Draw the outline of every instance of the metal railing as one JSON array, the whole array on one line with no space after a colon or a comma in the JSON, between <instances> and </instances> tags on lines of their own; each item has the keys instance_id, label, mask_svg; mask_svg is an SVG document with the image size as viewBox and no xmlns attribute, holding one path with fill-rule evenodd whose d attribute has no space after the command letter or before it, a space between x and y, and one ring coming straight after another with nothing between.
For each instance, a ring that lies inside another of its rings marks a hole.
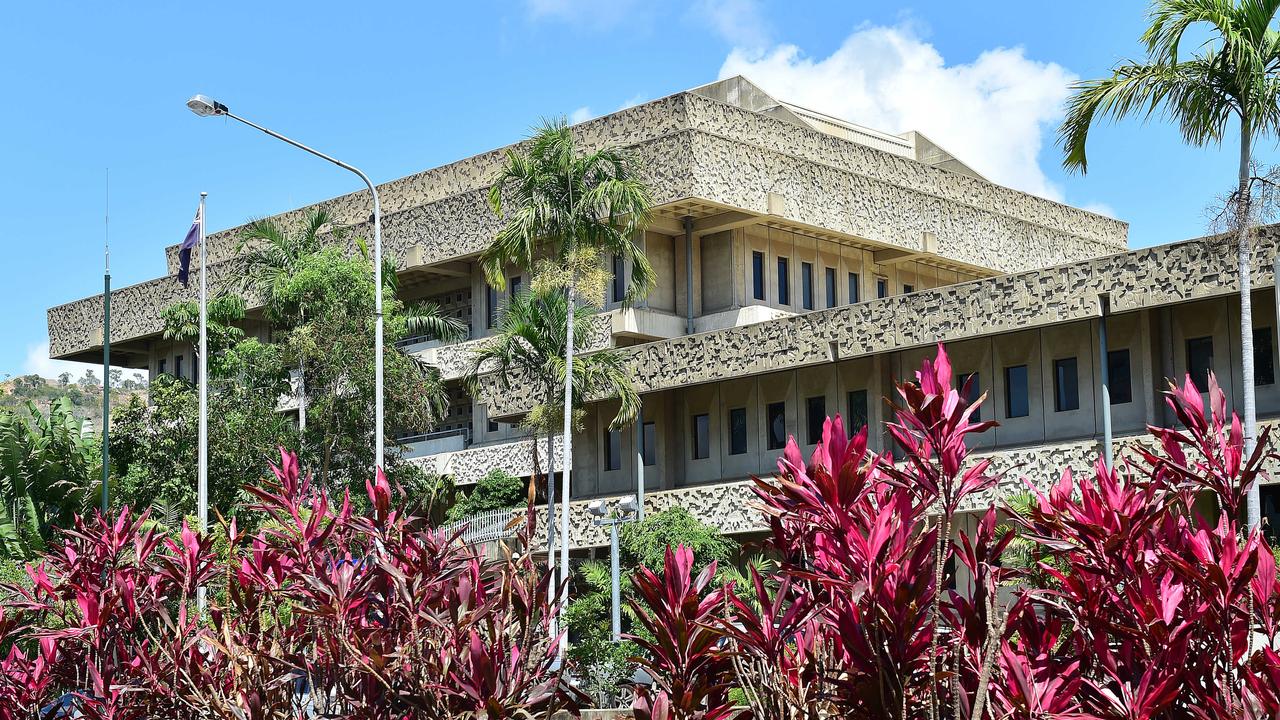
<instances>
[{"instance_id":1,"label":"metal railing","mask_svg":"<svg viewBox=\"0 0 1280 720\"><path fill-rule=\"evenodd\" d=\"M499 509L488 511L447 524L440 529L449 535L460 534L460 540L469 545L481 544L515 537L525 521L524 517L518 514L518 509Z\"/></svg>"}]
</instances>

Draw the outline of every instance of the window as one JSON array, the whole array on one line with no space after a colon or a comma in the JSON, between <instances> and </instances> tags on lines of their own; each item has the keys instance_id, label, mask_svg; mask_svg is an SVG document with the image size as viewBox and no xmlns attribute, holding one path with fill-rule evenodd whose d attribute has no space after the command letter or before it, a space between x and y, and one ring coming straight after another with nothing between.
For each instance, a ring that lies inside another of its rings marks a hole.
<instances>
[{"instance_id":1,"label":"window","mask_svg":"<svg viewBox=\"0 0 1280 720\"><path fill-rule=\"evenodd\" d=\"M647 466L652 466L656 465L656 427L655 423L650 421L642 423L642 439L641 437L643 465Z\"/></svg>"},{"instance_id":2,"label":"window","mask_svg":"<svg viewBox=\"0 0 1280 720\"><path fill-rule=\"evenodd\" d=\"M807 442L812 445L821 441L826 415L825 396L814 396L806 399L807 433Z\"/></svg>"},{"instance_id":3,"label":"window","mask_svg":"<svg viewBox=\"0 0 1280 720\"><path fill-rule=\"evenodd\" d=\"M498 297L497 292L492 286L486 285L486 327L492 329L497 324L498 302Z\"/></svg>"},{"instance_id":4,"label":"window","mask_svg":"<svg viewBox=\"0 0 1280 720\"><path fill-rule=\"evenodd\" d=\"M488 420L487 425L487 431L491 433L497 432L499 429L499 425L497 421L493 420Z\"/></svg>"},{"instance_id":5,"label":"window","mask_svg":"<svg viewBox=\"0 0 1280 720\"><path fill-rule=\"evenodd\" d=\"M902 283L902 294L905 295L916 291L916 286L909 283Z\"/></svg>"},{"instance_id":6,"label":"window","mask_svg":"<svg viewBox=\"0 0 1280 720\"><path fill-rule=\"evenodd\" d=\"M779 257L777 261L778 289L778 303L782 305L790 305L789 282L789 259L784 257Z\"/></svg>"},{"instance_id":7,"label":"window","mask_svg":"<svg viewBox=\"0 0 1280 720\"><path fill-rule=\"evenodd\" d=\"M705 414L699 414L692 417L692 439L693 459L705 459L709 457L709 415Z\"/></svg>"},{"instance_id":8,"label":"window","mask_svg":"<svg viewBox=\"0 0 1280 720\"><path fill-rule=\"evenodd\" d=\"M753 295L754 299L764 301L766 298L764 272L764 253L760 251L753 251L752 259L753 287Z\"/></svg>"},{"instance_id":9,"label":"window","mask_svg":"<svg viewBox=\"0 0 1280 720\"><path fill-rule=\"evenodd\" d=\"M976 402L981 397L980 378L979 372L963 373L959 375L957 381L960 388L964 395L966 401L971 405ZM976 409L971 416L972 420L977 421L981 419L981 409Z\"/></svg>"},{"instance_id":10,"label":"window","mask_svg":"<svg viewBox=\"0 0 1280 720\"><path fill-rule=\"evenodd\" d=\"M848 301L851 305L860 301L860 278L858 273L850 272L848 275Z\"/></svg>"},{"instance_id":11,"label":"window","mask_svg":"<svg viewBox=\"0 0 1280 720\"><path fill-rule=\"evenodd\" d=\"M1029 413L1029 378L1027 365L1023 364L1004 368L1006 418L1028 417Z\"/></svg>"},{"instance_id":12,"label":"window","mask_svg":"<svg viewBox=\"0 0 1280 720\"><path fill-rule=\"evenodd\" d=\"M621 467L621 431L606 429L604 434L605 458L605 471L618 471Z\"/></svg>"},{"instance_id":13,"label":"window","mask_svg":"<svg viewBox=\"0 0 1280 720\"><path fill-rule=\"evenodd\" d=\"M1054 364L1055 412L1075 411L1079 409L1079 396L1077 358L1072 357L1055 360Z\"/></svg>"},{"instance_id":14,"label":"window","mask_svg":"<svg viewBox=\"0 0 1280 720\"><path fill-rule=\"evenodd\" d=\"M183 377L183 356L178 354L175 358L175 369L174 373L176 377Z\"/></svg>"},{"instance_id":15,"label":"window","mask_svg":"<svg viewBox=\"0 0 1280 720\"><path fill-rule=\"evenodd\" d=\"M770 451L785 448L787 439L785 415L785 402L775 402L767 405L767 424L768 440L767 447Z\"/></svg>"},{"instance_id":16,"label":"window","mask_svg":"<svg viewBox=\"0 0 1280 720\"><path fill-rule=\"evenodd\" d=\"M199 383L199 374L200 366L198 353L193 353L192 372L192 379L193 383Z\"/></svg>"},{"instance_id":17,"label":"window","mask_svg":"<svg viewBox=\"0 0 1280 720\"><path fill-rule=\"evenodd\" d=\"M1208 390L1208 375L1213 369L1213 341L1212 337L1191 338L1186 341L1187 371L1193 381L1202 392Z\"/></svg>"},{"instance_id":18,"label":"window","mask_svg":"<svg viewBox=\"0 0 1280 720\"><path fill-rule=\"evenodd\" d=\"M825 268L824 273L824 277L826 301L826 308L831 308L837 306L836 272L834 268Z\"/></svg>"},{"instance_id":19,"label":"window","mask_svg":"<svg viewBox=\"0 0 1280 720\"><path fill-rule=\"evenodd\" d=\"M615 254L612 259L612 300L615 302L620 302L624 299L625 293L625 286L624 265L622 256Z\"/></svg>"},{"instance_id":20,"label":"window","mask_svg":"<svg viewBox=\"0 0 1280 720\"><path fill-rule=\"evenodd\" d=\"M801 275L802 285L802 305L805 310L814 310L813 273L813 267L812 263L806 262L802 262L802 271Z\"/></svg>"},{"instance_id":21,"label":"window","mask_svg":"<svg viewBox=\"0 0 1280 720\"><path fill-rule=\"evenodd\" d=\"M877 298L884 298L888 296L888 283L887 279L878 277L876 280L877 294Z\"/></svg>"},{"instance_id":22,"label":"window","mask_svg":"<svg viewBox=\"0 0 1280 720\"><path fill-rule=\"evenodd\" d=\"M1108 387L1111 404L1124 404L1132 401L1132 393L1130 359L1130 353L1128 349L1109 350L1107 355L1108 371Z\"/></svg>"},{"instance_id":23,"label":"window","mask_svg":"<svg viewBox=\"0 0 1280 720\"><path fill-rule=\"evenodd\" d=\"M729 455L739 455L747 453L747 417L745 408L732 408L729 413L730 443Z\"/></svg>"},{"instance_id":24,"label":"window","mask_svg":"<svg viewBox=\"0 0 1280 720\"><path fill-rule=\"evenodd\" d=\"M868 424L868 417L867 390L862 389L847 392L847 412L848 418L847 427L851 435L855 434Z\"/></svg>"},{"instance_id":25,"label":"window","mask_svg":"<svg viewBox=\"0 0 1280 720\"><path fill-rule=\"evenodd\" d=\"M509 291L508 302L516 298L520 294L522 287L522 276L515 276L508 279L508 287Z\"/></svg>"},{"instance_id":26,"label":"window","mask_svg":"<svg viewBox=\"0 0 1280 720\"><path fill-rule=\"evenodd\" d=\"M1260 500L1262 521L1261 525L1264 533L1271 542L1272 547L1276 546L1277 537L1280 537L1280 485L1263 484L1260 488Z\"/></svg>"},{"instance_id":27,"label":"window","mask_svg":"<svg viewBox=\"0 0 1280 720\"><path fill-rule=\"evenodd\" d=\"M162 374L166 373L166 364L167 358L161 358L158 362L158 374Z\"/></svg>"},{"instance_id":28,"label":"window","mask_svg":"<svg viewBox=\"0 0 1280 720\"><path fill-rule=\"evenodd\" d=\"M1272 347L1272 328L1255 328L1253 332L1254 346L1255 385L1273 385L1275 381Z\"/></svg>"}]
</instances>

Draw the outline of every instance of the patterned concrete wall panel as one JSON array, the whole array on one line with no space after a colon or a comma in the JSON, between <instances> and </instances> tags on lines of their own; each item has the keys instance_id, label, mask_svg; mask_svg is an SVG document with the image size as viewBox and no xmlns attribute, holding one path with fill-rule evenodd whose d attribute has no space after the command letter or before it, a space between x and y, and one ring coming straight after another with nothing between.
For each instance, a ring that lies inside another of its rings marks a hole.
<instances>
[{"instance_id":1,"label":"patterned concrete wall panel","mask_svg":"<svg viewBox=\"0 0 1280 720\"><path fill-rule=\"evenodd\" d=\"M474 447L450 454L441 471L452 475L458 484L468 484L476 482L491 470L499 469L517 476L529 476L534 473L533 456L535 442L527 438L508 442ZM546 443L543 437L537 444L538 457L544 471L546 467ZM553 446L553 455L559 468L562 447L557 441Z\"/></svg>"},{"instance_id":2,"label":"patterned concrete wall panel","mask_svg":"<svg viewBox=\"0 0 1280 720\"><path fill-rule=\"evenodd\" d=\"M1100 312L1099 294L1109 293L1113 312L1232 293L1239 286L1231 238L1206 238L1012 275L1001 276L749 325L642 345L625 350L635 386L641 393L829 362L833 343L840 359L993 334L1097 316ZM1255 288L1274 284L1271 262L1277 250L1280 227L1267 227L1254 242L1253 271ZM483 395L494 415L516 415L533 406L527 383L517 376L511 380L512 390L499 396Z\"/></svg>"},{"instance_id":3,"label":"patterned concrete wall panel","mask_svg":"<svg viewBox=\"0 0 1280 720\"><path fill-rule=\"evenodd\" d=\"M477 350L492 341L491 337L474 340L439 347L413 353L428 364L440 370L445 380L456 380L462 378L471 370ZM613 346L611 314L602 313L591 318L587 335L583 337L575 337L575 351L584 354ZM481 368L482 372L492 372L494 366L490 364ZM483 381L488 382L493 378L483 377Z\"/></svg>"},{"instance_id":4,"label":"patterned concrete wall panel","mask_svg":"<svg viewBox=\"0 0 1280 720\"><path fill-rule=\"evenodd\" d=\"M970 206L976 209L1032 222L1046 229L1103 243L1113 251L1125 248L1127 233L1126 223L990 183L980 179L954 173L789 123L692 94L686 101L691 128L739 143L836 168L951 202Z\"/></svg>"},{"instance_id":5,"label":"patterned concrete wall panel","mask_svg":"<svg viewBox=\"0 0 1280 720\"><path fill-rule=\"evenodd\" d=\"M936 233L939 254L969 264L1009 272L1049 266L1124 250L1122 233L1119 243L1098 241L1033 223L1001 212L992 212L950 199L929 194L885 180L777 152L742 142L699 133L694 135L694 195L730 206L766 212L768 192L781 193L786 199L786 219L899 247L919 249L923 232ZM899 162L914 163L883 153Z\"/></svg>"}]
</instances>

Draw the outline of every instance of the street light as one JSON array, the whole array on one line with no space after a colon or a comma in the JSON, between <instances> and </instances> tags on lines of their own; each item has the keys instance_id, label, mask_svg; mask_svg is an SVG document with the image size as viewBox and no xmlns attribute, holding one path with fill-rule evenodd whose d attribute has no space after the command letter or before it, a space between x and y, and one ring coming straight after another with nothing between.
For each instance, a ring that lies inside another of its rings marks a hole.
<instances>
[{"instance_id":1,"label":"street light","mask_svg":"<svg viewBox=\"0 0 1280 720\"><path fill-rule=\"evenodd\" d=\"M383 338L382 264L381 218L379 198L375 187L366 174L357 168L271 130L231 113L226 105L201 94L196 94L185 103L192 112L201 117L213 117L220 116L233 119L354 173L367 185L372 195L373 207L374 242L375 294L375 412L376 417L375 438L376 445L375 468L384 467Z\"/></svg>"},{"instance_id":2,"label":"street light","mask_svg":"<svg viewBox=\"0 0 1280 720\"><path fill-rule=\"evenodd\" d=\"M610 514L606 501L602 499L593 501L588 506L589 513L595 517L594 524L598 526L608 526L610 530L611 557L612 635L614 642L621 642L620 589L620 575L618 529L619 525L636 520L638 504L635 496L628 496L619 501L617 514Z\"/></svg>"}]
</instances>

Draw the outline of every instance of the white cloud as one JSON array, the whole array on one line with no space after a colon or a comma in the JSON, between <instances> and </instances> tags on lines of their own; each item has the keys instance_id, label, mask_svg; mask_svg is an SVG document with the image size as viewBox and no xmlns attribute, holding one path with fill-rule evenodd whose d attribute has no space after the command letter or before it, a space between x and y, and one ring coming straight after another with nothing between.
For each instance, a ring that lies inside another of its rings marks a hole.
<instances>
[{"instance_id":1,"label":"white cloud","mask_svg":"<svg viewBox=\"0 0 1280 720\"><path fill-rule=\"evenodd\" d=\"M624 110L641 104L648 99L643 93L637 93L626 100L619 106L618 110Z\"/></svg>"},{"instance_id":2,"label":"white cloud","mask_svg":"<svg viewBox=\"0 0 1280 720\"><path fill-rule=\"evenodd\" d=\"M720 71L721 78L743 74L778 98L886 132L920 131L992 181L1059 201L1063 190L1050 181L1036 160L1048 133L1056 125L1075 75L1057 64L1027 59L1022 48L1000 48L984 51L972 63L948 64L936 48L905 27L864 26L855 30L831 56L816 59L806 56L800 48L785 43L760 52L739 46L730 53Z\"/></svg>"},{"instance_id":3,"label":"white cloud","mask_svg":"<svg viewBox=\"0 0 1280 720\"><path fill-rule=\"evenodd\" d=\"M1119 217L1115 210L1109 204L1101 202L1092 202L1078 206L1083 210L1116 219Z\"/></svg>"},{"instance_id":4,"label":"white cloud","mask_svg":"<svg viewBox=\"0 0 1280 720\"><path fill-rule=\"evenodd\" d=\"M694 7L694 12L705 20L722 37L739 48L752 49L762 48L768 44L770 37L769 24L764 20L758 3L754 0L700 0Z\"/></svg>"},{"instance_id":5,"label":"white cloud","mask_svg":"<svg viewBox=\"0 0 1280 720\"><path fill-rule=\"evenodd\" d=\"M46 378L55 378L63 372L70 372L74 378L82 377L85 369L93 366L85 363L73 362L51 359L49 355L49 344L47 340L39 343L28 345L22 369L23 374L36 374Z\"/></svg>"},{"instance_id":6,"label":"white cloud","mask_svg":"<svg viewBox=\"0 0 1280 720\"><path fill-rule=\"evenodd\" d=\"M569 116L569 124L577 124L592 119L595 115L588 106L582 106L571 112Z\"/></svg>"}]
</instances>

